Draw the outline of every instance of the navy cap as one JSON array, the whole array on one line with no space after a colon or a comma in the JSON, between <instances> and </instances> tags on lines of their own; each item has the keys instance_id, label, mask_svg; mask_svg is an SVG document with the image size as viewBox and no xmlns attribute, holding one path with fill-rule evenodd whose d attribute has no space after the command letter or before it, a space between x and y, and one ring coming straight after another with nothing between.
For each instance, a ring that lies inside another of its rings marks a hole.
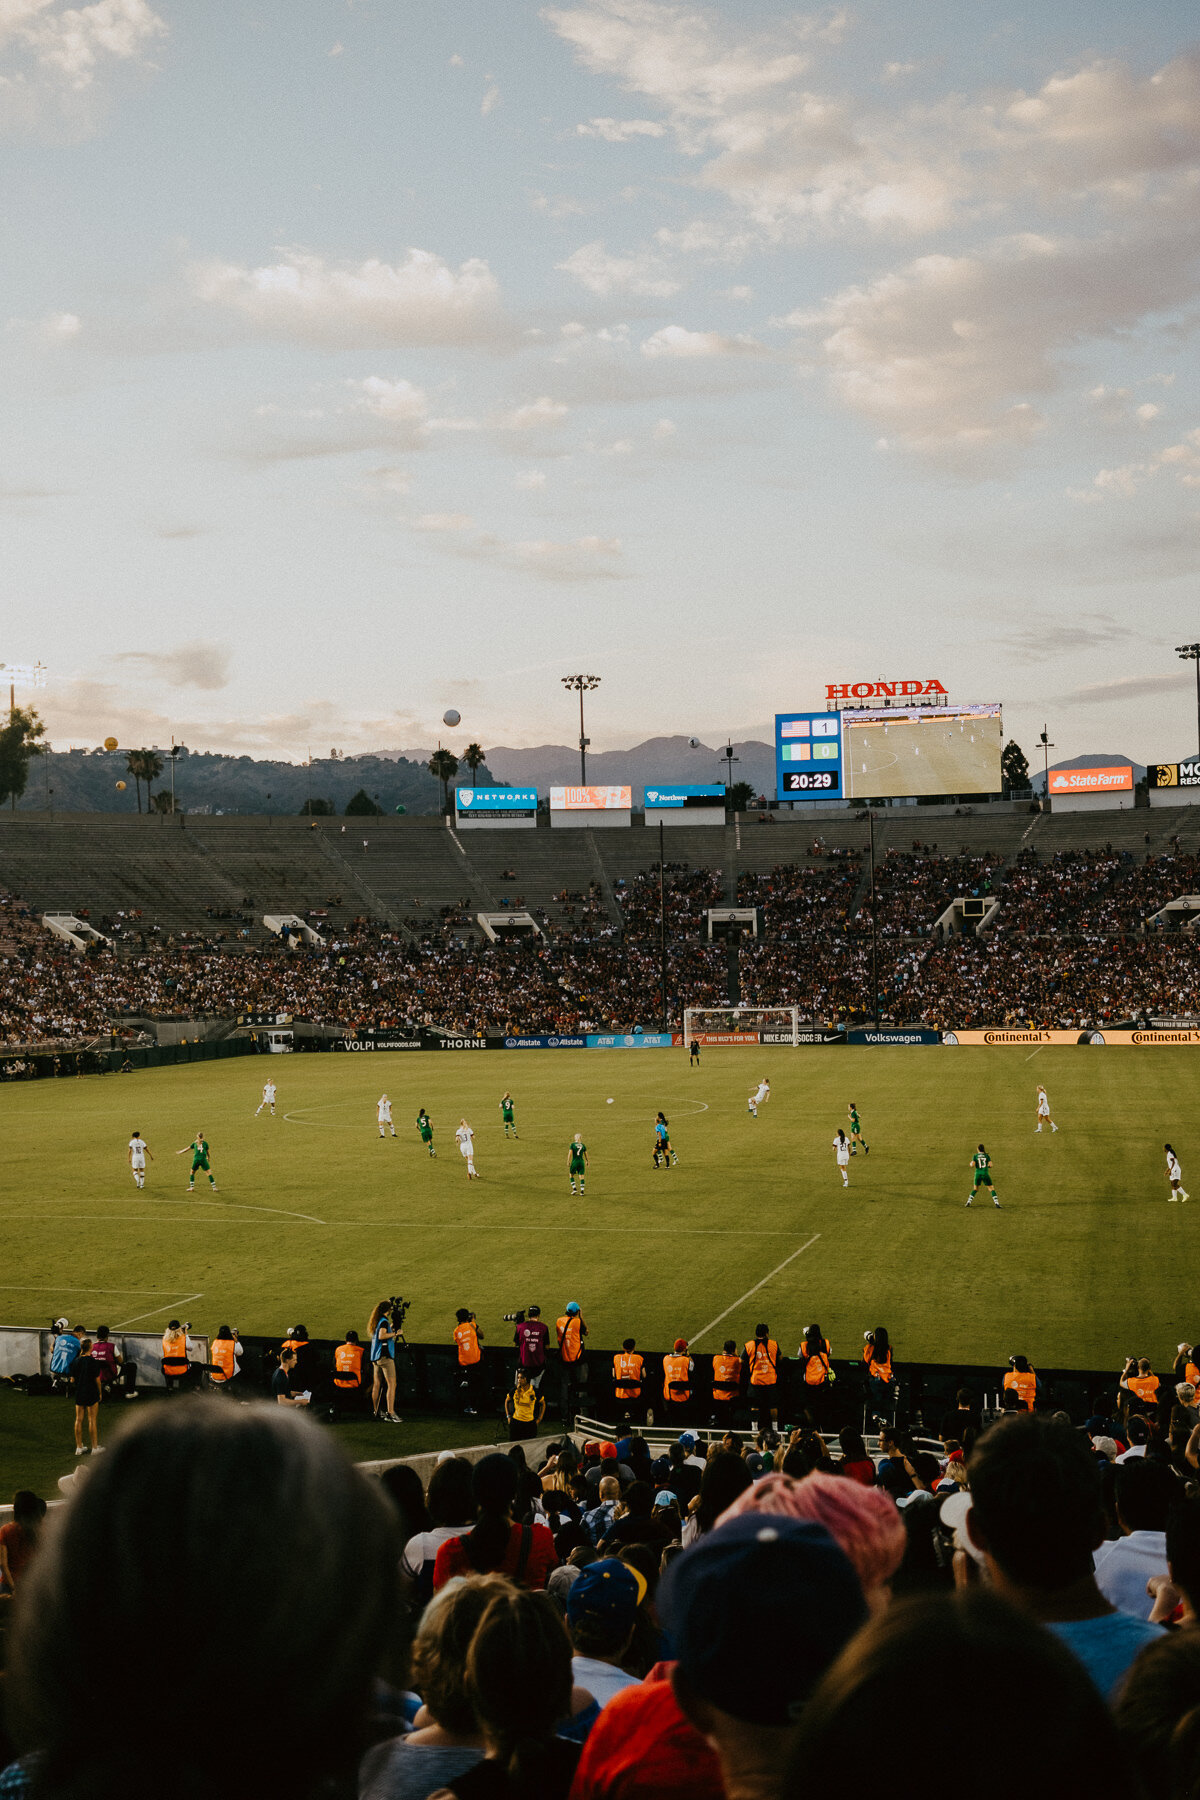
<instances>
[{"instance_id":1,"label":"navy cap","mask_svg":"<svg viewBox=\"0 0 1200 1800\"><path fill-rule=\"evenodd\" d=\"M567 1617L573 1624L585 1617L614 1624L623 1623L632 1628L638 1606L647 1591L647 1584L640 1572L617 1558L605 1558L587 1565L570 1587L566 1603Z\"/></svg>"},{"instance_id":2,"label":"navy cap","mask_svg":"<svg viewBox=\"0 0 1200 1800\"><path fill-rule=\"evenodd\" d=\"M695 1435L689 1432L685 1432L679 1435L677 1442L689 1452L695 1449L696 1441Z\"/></svg>"},{"instance_id":3,"label":"navy cap","mask_svg":"<svg viewBox=\"0 0 1200 1800\"><path fill-rule=\"evenodd\" d=\"M750 1723L784 1726L794 1722L819 1678L868 1616L860 1584L848 1559L822 1525L760 1513L746 1513L704 1535L670 1564L659 1587L657 1603L661 1621L671 1634L682 1674L699 1695L734 1717Z\"/></svg>"}]
</instances>

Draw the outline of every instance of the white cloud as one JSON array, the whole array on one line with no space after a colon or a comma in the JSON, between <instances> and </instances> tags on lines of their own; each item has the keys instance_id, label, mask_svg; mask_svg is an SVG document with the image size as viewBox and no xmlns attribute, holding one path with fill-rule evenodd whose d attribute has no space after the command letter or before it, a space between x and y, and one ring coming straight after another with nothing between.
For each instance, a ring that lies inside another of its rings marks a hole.
<instances>
[{"instance_id":1,"label":"white cloud","mask_svg":"<svg viewBox=\"0 0 1200 1800\"><path fill-rule=\"evenodd\" d=\"M428 398L425 392L407 379L391 381L374 375L358 381L348 381L347 386L356 391L364 408L381 418L406 424L422 424L428 415Z\"/></svg>"},{"instance_id":2,"label":"white cloud","mask_svg":"<svg viewBox=\"0 0 1200 1800\"><path fill-rule=\"evenodd\" d=\"M557 267L572 276L592 292L602 296L619 293L637 296L664 298L678 291L680 284L665 273L660 260L651 254L623 257L607 253L602 242L598 240L581 247Z\"/></svg>"},{"instance_id":3,"label":"white cloud","mask_svg":"<svg viewBox=\"0 0 1200 1800\"><path fill-rule=\"evenodd\" d=\"M517 407L497 420L496 424L502 429L521 432L550 428L561 425L568 415L569 409L566 404L546 396L541 396L535 400Z\"/></svg>"},{"instance_id":4,"label":"white cloud","mask_svg":"<svg viewBox=\"0 0 1200 1800\"><path fill-rule=\"evenodd\" d=\"M167 25L144 0L96 0L96 4L80 7L64 6L57 0L2 0L0 7L0 123L10 128L31 129L55 114L84 129L90 124L89 106L106 73L121 65L144 66L151 45L167 33Z\"/></svg>"},{"instance_id":5,"label":"white cloud","mask_svg":"<svg viewBox=\"0 0 1200 1800\"><path fill-rule=\"evenodd\" d=\"M763 346L748 336L729 336L713 331L693 331L677 325L670 325L659 330L641 344L641 353L648 357L668 357L697 358L762 352Z\"/></svg>"},{"instance_id":6,"label":"white cloud","mask_svg":"<svg viewBox=\"0 0 1200 1800\"><path fill-rule=\"evenodd\" d=\"M536 490L545 487L547 478L545 472L540 470L524 470L518 472L514 477L514 486L523 490Z\"/></svg>"},{"instance_id":7,"label":"white cloud","mask_svg":"<svg viewBox=\"0 0 1200 1800\"><path fill-rule=\"evenodd\" d=\"M623 560L623 547L620 539L586 535L570 540L510 540L491 533L480 533L473 537L460 538L451 537L447 547L469 560L493 564L519 574L555 583L576 583L622 578L627 572Z\"/></svg>"},{"instance_id":8,"label":"white cloud","mask_svg":"<svg viewBox=\"0 0 1200 1800\"><path fill-rule=\"evenodd\" d=\"M413 522L415 529L428 532L458 532L470 529L474 522L470 514L460 513L426 513L418 516Z\"/></svg>"},{"instance_id":9,"label":"white cloud","mask_svg":"<svg viewBox=\"0 0 1200 1800\"><path fill-rule=\"evenodd\" d=\"M189 272L192 291L200 301L238 317L257 333L332 349L362 346L469 344L496 342L510 334L501 314L499 287L485 260L471 259L454 269L435 253L410 248L403 262L392 264L373 258L357 264L335 264L312 252L295 249L281 251L278 263L255 267L213 260L193 265Z\"/></svg>"},{"instance_id":10,"label":"white cloud","mask_svg":"<svg viewBox=\"0 0 1200 1800\"><path fill-rule=\"evenodd\" d=\"M198 640L183 644L174 650L160 653L139 651L115 653L110 660L125 665L133 665L144 675L156 678L175 688L190 687L206 691L216 691L228 685L232 672L232 653L225 644Z\"/></svg>"},{"instance_id":11,"label":"white cloud","mask_svg":"<svg viewBox=\"0 0 1200 1800\"><path fill-rule=\"evenodd\" d=\"M590 122L577 124L577 133L582 136L598 138L611 143L624 143L639 137L659 138L666 135L667 128L659 122L640 119L593 118Z\"/></svg>"},{"instance_id":12,"label":"white cloud","mask_svg":"<svg viewBox=\"0 0 1200 1800\"><path fill-rule=\"evenodd\" d=\"M486 116L492 112L498 104L500 99L500 89L498 85L493 83L486 90L481 101L480 110L482 116Z\"/></svg>"}]
</instances>

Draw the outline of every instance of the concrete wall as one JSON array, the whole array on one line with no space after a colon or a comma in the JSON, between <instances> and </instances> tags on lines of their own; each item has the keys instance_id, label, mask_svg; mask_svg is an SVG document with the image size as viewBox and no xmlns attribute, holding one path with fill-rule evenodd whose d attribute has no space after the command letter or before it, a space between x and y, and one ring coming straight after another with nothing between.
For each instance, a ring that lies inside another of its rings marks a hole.
<instances>
[{"instance_id":1,"label":"concrete wall","mask_svg":"<svg viewBox=\"0 0 1200 1800\"><path fill-rule=\"evenodd\" d=\"M0 1326L0 1376L49 1374L52 1334L49 1330L32 1327ZM161 1370L162 1345L160 1333L128 1333L113 1332L111 1338L118 1355L137 1364L139 1387L166 1387ZM198 1361L208 1361L209 1337L192 1333L192 1340Z\"/></svg>"}]
</instances>

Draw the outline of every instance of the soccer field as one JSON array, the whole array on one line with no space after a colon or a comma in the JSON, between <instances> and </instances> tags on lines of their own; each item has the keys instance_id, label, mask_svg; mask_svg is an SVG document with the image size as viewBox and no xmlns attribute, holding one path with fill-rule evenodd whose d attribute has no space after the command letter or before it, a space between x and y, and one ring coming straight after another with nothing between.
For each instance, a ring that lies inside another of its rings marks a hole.
<instances>
[{"instance_id":1,"label":"soccer field","mask_svg":"<svg viewBox=\"0 0 1200 1800\"><path fill-rule=\"evenodd\" d=\"M434 1053L250 1058L133 1074L13 1085L0 1092L3 1126L1 1323L36 1324L63 1310L87 1322L156 1329L172 1315L274 1335L301 1318L315 1337L363 1328L374 1300L397 1291L414 1300L407 1328L413 1341L447 1341L458 1305L474 1308L490 1342L508 1341L501 1314L537 1301L551 1319L568 1299L579 1299L598 1347L635 1334L649 1349L683 1334L705 1352L767 1320L789 1354L807 1323L818 1319L838 1356L856 1356L864 1328L886 1323L901 1359L1003 1363L1016 1350L1051 1365L1116 1368L1133 1351L1169 1364L1176 1340L1200 1332L1192 1269L1200 1190L1194 1052L1187 1049L836 1048L706 1049L698 1072L680 1051ZM849 1192L840 1185L830 1141L854 1099L872 1154L851 1160ZM209 1137L219 1194L185 1194L190 1158L174 1155L201 1127ZM969 1156L981 1138L989 1148L1003 1211L982 1200L966 1211ZM1168 1206L1161 1144L1171 1140L1198 1199ZM579 1129L591 1157L586 1197L570 1196L566 1148ZM653 1119L660 1106L669 1118L679 1166L652 1168ZM144 1192L135 1190L124 1156L134 1126L154 1153ZM462 1114L474 1125L480 1181L469 1183L452 1134ZM1060 1133L1034 1135L1035 1081L1047 1085ZM384 1087L391 1096L399 1141L378 1139L374 1104ZM420 1103L433 1115L438 1158L429 1160L412 1124ZM507 1086L515 1096L519 1140L505 1142L497 1102ZM268 1072L279 1083L278 1116L253 1116ZM752 1120L745 1097L765 1071L772 1098Z\"/></svg>"}]
</instances>

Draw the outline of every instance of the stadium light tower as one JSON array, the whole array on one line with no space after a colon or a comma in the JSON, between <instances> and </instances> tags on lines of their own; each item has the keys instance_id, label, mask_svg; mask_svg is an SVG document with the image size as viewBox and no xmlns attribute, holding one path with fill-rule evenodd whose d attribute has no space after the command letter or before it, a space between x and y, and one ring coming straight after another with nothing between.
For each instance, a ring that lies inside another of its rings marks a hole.
<instances>
[{"instance_id":1,"label":"stadium light tower","mask_svg":"<svg viewBox=\"0 0 1200 1800\"><path fill-rule=\"evenodd\" d=\"M598 688L601 682L601 677L588 674L576 674L561 678L563 686L570 691L577 691L579 695L580 717L580 731L579 744L581 760L581 785L586 786L586 750L590 741L585 734L584 715L584 694Z\"/></svg>"},{"instance_id":2,"label":"stadium light tower","mask_svg":"<svg viewBox=\"0 0 1200 1800\"><path fill-rule=\"evenodd\" d=\"M1197 716L1198 738L1200 740L1200 642L1176 647L1176 653L1181 659L1194 661L1196 668L1197 700Z\"/></svg>"},{"instance_id":3,"label":"stadium light tower","mask_svg":"<svg viewBox=\"0 0 1200 1800\"><path fill-rule=\"evenodd\" d=\"M1039 743L1043 750L1044 758L1045 797L1047 808L1049 805L1048 758L1050 749L1055 747L1048 737L1048 725L1044 725L1043 729L1039 736Z\"/></svg>"}]
</instances>

